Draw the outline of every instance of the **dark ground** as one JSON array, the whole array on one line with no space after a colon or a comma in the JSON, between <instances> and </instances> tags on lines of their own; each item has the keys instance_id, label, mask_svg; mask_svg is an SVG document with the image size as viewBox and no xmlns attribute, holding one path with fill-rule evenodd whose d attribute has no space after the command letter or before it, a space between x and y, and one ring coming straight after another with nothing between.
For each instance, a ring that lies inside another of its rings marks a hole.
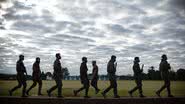
<instances>
[{"instance_id":1,"label":"dark ground","mask_svg":"<svg viewBox=\"0 0 185 104\"><path fill-rule=\"evenodd\" d=\"M70 97L64 98L50 97L42 96L36 97L38 96L33 97L29 97L25 98L12 96L13 97L7 96L1 96L0 99L0 104L185 104L185 97L176 97L172 98L162 97L161 98L155 97L148 97L144 98L134 97L133 98L127 97L122 97L118 99L112 98L106 98L106 99L99 97L98 98L94 97L87 99L82 98L84 97Z\"/></svg>"}]
</instances>

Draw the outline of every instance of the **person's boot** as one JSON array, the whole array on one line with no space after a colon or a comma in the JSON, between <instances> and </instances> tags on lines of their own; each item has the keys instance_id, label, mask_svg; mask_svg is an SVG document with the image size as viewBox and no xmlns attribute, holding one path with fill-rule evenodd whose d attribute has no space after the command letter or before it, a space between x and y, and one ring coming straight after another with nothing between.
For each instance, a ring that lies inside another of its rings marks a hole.
<instances>
[{"instance_id":1,"label":"person's boot","mask_svg":"<svg viewBox=\"0 0 185 104\"><path fill-rule=\"evenodd\" d=\"M73 92L75 97L76 95L77 97L77 91L75 90Z\"/></svg>"},{"instance_id":2,"label":"person's boot","mask_svg":"<svg viewBox=\"0 0 185 104\"><path fill-rule=\"evenodd\" d=\"M159 90L158 92L157 90L156 95L159 97L161 97L160 94Z\"/></svg>"},{"instance_id":3,"label":"person's boot","mask_svg":"<svg viewBox=\"0 0 185 104\"><path fill-rule=\"evenodd\" d=\"M97 89L95 93L96 94L98 94L100 90L101 89Z\"/></svg>"},{"instance_id":4,"label":"person's boot","mask_svg":"<svg viewBox=\"0 0 185 104\"><path fill-rule=\"evenodd\" d=\"M85 94L84 98L90 98L90 96L86 95Z\"/></svg>"},{"instance_id":5,"label":"person's boot","mask_svg":"<svg viewBox=\"0 0 185 104\"><path fill-rule=\"evenodd\" d=\"M59 98L65 98L61 95L56 96Z\"/></svg>"},{"instance_id":6,"label":"person's boot","mask_svg":"<svg viewBox=\"0 0 185 104\"><path fill-rule=\"evenodd\" d=\"M130 91L128 91L130 97L133 97L132 92Z\"/></svg>"},{"instance_id":7,"label":"person's boot","mask_svg":"<svg viewBox=\"0 0 185 104\"><path fill-rule=\"evenodd\" d=\"M142 94L140 94L140 97L146 97Z\"/></svg>"},{"instance_id":8,"label":"person's boot","mask_svg":"<svg viewBox=\"0 0 185 104\"><path fill-rule=\"evenodd\" d=\"M106 94L103 92L101 93L104 98L106 98Z\"/></svg>"},{"instance_id":9,"label":"person's boot","mask_svg":"<svg viewBox=\"0 0 185 104\"><path fill-rule=\"evenodd\" d=\"M43 94L42 93L38 93L38 96L42 96Z\"/></svg>"},{"instance_id":10,"label":"person's boot","mask_svg":"<svg viewBox=\"0 0 185 104\"><path fill-rule=\"evenodd\" d=\"M120 98L120 96L119 95L115 95L114 98Z\"/></svg>"},{"instance_id":11,"label":"person's boot","mask_svg":"<svg viewBox=\"0 0 185 104\"><path fill-rule=\"evenodd\" d=\"M22 93L22 97L28 97L26 94L26 88L24 88Z\"/></svg>"},{"instance_id":12,"label":"person's boot","mask_svg":"<svg viewBox=\"0 0 185 104\"><path fill-rule=\"evenodd\" d=\"M13 91L9 90L9 96L12 96L12 92Z\"/></svg>"},{"instance_id":13,"label":"person's boot","mask_svg":"<svg viewBox=\"0 0 185 104\"><path fill-rule=\"evenodd\" d=\"M50 98L51 96L51 92L50 94L49 90L47 90L47 93Z\"/></svg>"},{"instance_id":14,"label":"person's boot","mask_svg":"<svg viewBox=\"0 0 185 104\"><path fill-rule=\"evenodd\" d=\"M28 97L25 92L24 92L21 97Z\"/></svg>"},{"instance_id":15,"label":"person's boot","mask_svg":"<svg viewBox=\"0 0 185 104\"><path fill-rule=\"evenodd\" d=\"M29 96L29 91L27 89L26 94L27 95Z\"/></svg>"},{"instance_id":16,"label":"person's boot","mask_svg":"<svg viewBox=\"0 0 185 104\"><path fill-rule=\"evenodd\" d=\"M174 96L170 94L170 95L167 96L169 97L174 97Z\"/></svg>"}]
</instances>

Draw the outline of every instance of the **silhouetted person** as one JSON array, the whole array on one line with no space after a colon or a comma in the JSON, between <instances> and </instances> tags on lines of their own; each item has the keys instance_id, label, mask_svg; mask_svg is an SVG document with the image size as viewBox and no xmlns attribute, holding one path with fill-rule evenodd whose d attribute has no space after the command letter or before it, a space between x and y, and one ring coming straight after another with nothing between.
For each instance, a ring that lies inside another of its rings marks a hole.
<instances>
[{"instance_id":1,"label":"silhouetted person","mask_svg":"<svg viewBox=\"0 0 185 104\"><path fill-rule=\"evenodd\" d=\"M159 66L159 69L161 73L161 76L164 81L164 85L156 92L157 96L161 97L160 96L161 91L162 91L166 88L167 88L168 96L169 97L173 97L173 95L171 95L170 84L169 72L171 68L171 67L167 60L167 57L164 53L161 57L161 59L162 57L161 62Z\"/></svg>"},{"instance_id":2,"label":"silhouetted person","mask_svg":"<svg viewBox=\"0 0 185 104\"><path fill-rule=\"evenodd\" d=\"M42 82L41 74L40 65L40 59L41 58L37 57L35 62L34 63L32 68L33 70L32 76L33 82L32 86L26 91L26 94L29 95L29 91L37 85L37 82L39 84L38 95L43 95L41 94Z\"/></svg>"},{"instance_id":3,"label":"silhouetted person","mask_svg":"<svg viewBox=\"0 0 185 104\"><path fill-rule=\"evenodd\" d=\"M75 96L81 91L85 89L85 96L83 97L88 98L89 98L88 94L89 88L89 81L87 73L88 69L86 63L87 65L87 58L86 57L82 57L82 62L80 68L80 76L81 82L83 85L80 89L76 90L74 90L74 96Z\"/></svg>"},{"instance_id":4,"label":"silhouetted person","mask_svg":"<svg viewBox=\"0 0 185 104\"><path fill-rule=\"evenodd\" d=\"M96 65L96 61L92 61L93 70L92 75L91 85L93 86L96 91L95 93L97 94L100 90L100 88L99 90L97 85L98 79L98 66Z\"/></svg>"},{"instance_id":5,"label":"silhouetted person","mask_svg":"<svg viewBox=\"0 0 185 104\"><path fill-rule=\"evenodd\" d=\"M57 87L58 89L58 97L63 97L62 94L62 84L63 72L62 67L60 61L61 58L60 53L57 53L56 55L56 59L54 63L54 70L53 77L56 83L57 84L48 90L47 91L49 98L51 96L51 92L55 90Z\"/></svg>"},{"instance_id":6,"label":"silhouetted person","mask_svg":"<svg viewBox=\"0 0 185 104\"><path fill-rule=\"evenodd\" d=\"M14 89L9 90L9 95L12 96L12 93L19 88L21 88L21 87L23 84L22 97L27 97L26 94L26 85L27 87L26 78L27 72L23 62L24 58L24 56L23 55L19 55L19 59L16 64L17 77L18 85L13 88Z\"/></svg>"},{"instance_id":7,"label":"silhouetted person","mask_svg":"<svg viewBox=\"0 0 185 104\"><path fill-rule=\"evenodd\" d=\"M120 97L117 93L117 87L116 74L115 76L117 64L116 62L115 64L116 60L116 56L112 55L110 61L108 62L107 69L109 79L110 83L110 86L102 92L103 97L105 98L106 97L106 93L109 92L113 87L114 97L115 98L120 98Z\"/></svg>"},{"instance_id":8,"label":"silhouetted person","mask_svg":"<svg viewBox=\"0 0 185 104\"><path fill-rule=\"evenodd\" d=\"M135 81L136 83L136 87L135 87L131 90L128 92L131 97L132 97L132 93L136 91L137 90L139 90L140 97L146 97L141 93L143 92L142 89L142 74L144 65L143 64L141 69L140 70L140 65L139 64L140 60L139 57L135 57L134 59L134 63L133 68Z\"/></svg>"}]
</instances>

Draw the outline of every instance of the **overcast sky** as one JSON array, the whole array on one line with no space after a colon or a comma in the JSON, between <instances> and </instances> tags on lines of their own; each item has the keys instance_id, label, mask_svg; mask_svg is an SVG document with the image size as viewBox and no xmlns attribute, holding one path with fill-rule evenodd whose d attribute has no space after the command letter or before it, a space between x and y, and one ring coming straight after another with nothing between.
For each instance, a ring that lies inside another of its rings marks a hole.
<instances>
[{"instance_id":1,"label":"overcast sky","mask_svg":"<svg viewBox=\"0 0 185 104\"><path fill-rule=\"evenodd\" d=\"M16 0L12 0L7 3L1 3L0 16L0 73L6 73L15 74L16 72L15 65L20 53L25 55L25 65L29 74L31 74L32 70L31 68L36 56L41 58L41 70L45 72L49 71L53 72L53 63L55 59L55 53L61 53L62 59L62 67L67 67L71 75L79 75L79 69L81 61L81 57L86 56L88 59L88 66L89 70L88 73L92 73L91 61L96 60L99 67L99 74L106 74L106 66L112 54L116 55L118 64L117 71L117 75L122 75L133 74L132 70L133 60L135 56L139 56L143 65L145 63L144 72L147 72L147 70L150 66L154 66L156 71L158 68L162 54L167 54L171 65L175 71L179 68L185 68L185 5L184 0L41 0Z\"/></svg>"}]
</instances>

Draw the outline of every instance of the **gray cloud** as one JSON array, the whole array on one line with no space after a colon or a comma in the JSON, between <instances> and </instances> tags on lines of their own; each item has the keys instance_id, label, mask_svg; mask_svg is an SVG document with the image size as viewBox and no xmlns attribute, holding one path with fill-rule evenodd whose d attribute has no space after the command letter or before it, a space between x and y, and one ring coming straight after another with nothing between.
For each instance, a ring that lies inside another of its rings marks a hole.
<instances>
[{"instance_id":1,"label":"gray cloud","mask_svg":"<svg viewBox=\"0 0 185 104\"><path fill-rule=\"evenodd\" d=\"M62 58L62 67L68 67L71 75L78 75L82 56L87 56L89 61L88 63L89 73L92 72L91 61L96 59L100 69L100 74L106 74L106 65L112 54L117 55L118 66L118 70L117 74L133 74L132 69L133 59L136 55L141 57L141 63L145 63L145 67L144 71L147 72L147 68L152 65L158 68L161 54L165 53L169 56L169 61L175 70L179 68L184 68L185 54L185 34L185 20L183 0L102 0L100 1L96 0L92 1L82 0L58 0L55 2L48 0L44 2L40 3L33 0L27 1L13 1L8 4L10 5L2 5L0 11L3 11L0 17L0 73L15 73L15 64L19 54L25 54L25 64L30 75L32 71L31 67L36 57L41 57L41 68L44 72L53 70L52 65L55 58L55 53L61 52Z\"/></svg>"}]
</instances>

